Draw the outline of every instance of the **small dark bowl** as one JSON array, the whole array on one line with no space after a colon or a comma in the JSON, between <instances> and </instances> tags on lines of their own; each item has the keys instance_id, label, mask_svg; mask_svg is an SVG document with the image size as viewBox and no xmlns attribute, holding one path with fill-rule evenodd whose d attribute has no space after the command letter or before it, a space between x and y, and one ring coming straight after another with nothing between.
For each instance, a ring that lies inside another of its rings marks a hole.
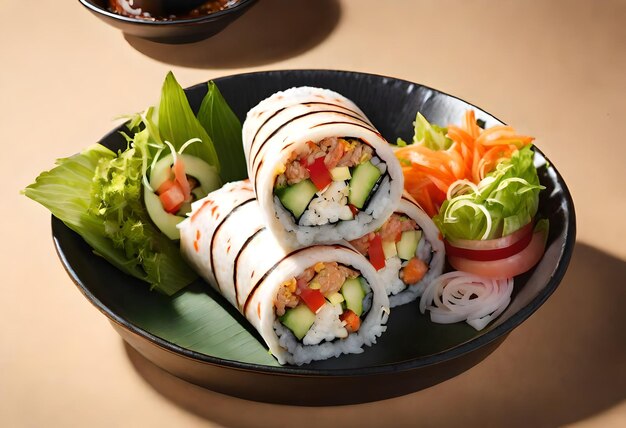
<instances>
[{"instance_id":1,"label":"small dark bowl","mask_svg":"<svg viewBox=\"0 0 626 428\"><path fill-rule=\"evenodd\" d=\"M109 11L107 7L107 0L79 0L79 2L94 14L108 24L121 30L124 34L149 40L160 43L178 44L195 42L208 38L220 32L252 6L256 0L241 0L236 4L223 10L195 18L155 21L125 16Z\"/></svg>"}]
</instances>

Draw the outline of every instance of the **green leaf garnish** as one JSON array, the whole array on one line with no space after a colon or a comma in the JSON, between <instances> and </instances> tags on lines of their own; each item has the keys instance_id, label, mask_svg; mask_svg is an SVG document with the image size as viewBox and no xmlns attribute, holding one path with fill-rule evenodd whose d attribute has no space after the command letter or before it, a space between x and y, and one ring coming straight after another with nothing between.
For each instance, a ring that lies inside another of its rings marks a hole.
<instances>
[{"instance_id":1,"label":"green leaf garnish","mask_svg":"<svg viewBox=\"0 0 626 428\"><path fill-rule=\"evenodd\" d=\"M540 190L545 188L539 184L538 175L533 163L533 152L529 144L513 154L511 158L503 161L477 185L461 179L450 186L447 199L443 203L439 212L433 219L446 239L466 239L479 240L492 239L508 235L528 224L537 213Z\"/></svg>"},{"instance_id":2,"label":"green leaf garnish","mask_svg":"<svg viewBox=\"0 0 626 428\"><path fill-rule=\"evenodd\" d=\"M240 180L247 178L247 171L242 140L242 127L241 123L230 107L213 81L209 81L208 86L208 91L202 102L197 116L199 121L206 130L212 140L221 164L221 177L223 182L228 182Z\"/></svg>"},{"instance_id":3,"label":"green leaf garnish","mask_svg":"<svg viewBox=\"0 0 626 428\"><path fill-rule=\"evenodd\" d=\"M186 153L200 158L209 164L215 166L219 173L220 163L213 142L204 128L194 114L190 106L184 91L170 71L163 84L158 113L158 129L161 139L169 141L177 151L188 141L194 138L198 138L203 142L199 144L193 144L187 149Z\"/></svg>"},{"instance_id":4,"label":"green leaf garnish","mask_svg":"<svg viewBox=\"0 0 626 428\"><path fill-rule=\"evenodd\" d=\"M151 223L142 204L142 169L144 153L131 147L119 155L101 145L95 144L79 154L57 161L56 167L39 175L35 182L24 189L24 194L47 208L70 228L83 237L96 253L124 272L149 283L151 287L168 295L173 294L193 281L197 276L182 259L177 244L166 237Z\"/></svg>"},{"instance_id":5,"label":"green leaf garnish","mask_svg":"<svg viewBox=\"0 0 626 428\"><path fill-rule=\"evenodd\" d=\"M433 124L430 124L422 114L418 111L414 124L415 133L413 139L413 143L423 145L432 150L444 150L449 148L452 144L452 140L446 136L447 128L438 126Z\"/></svg>"}]
</instances>

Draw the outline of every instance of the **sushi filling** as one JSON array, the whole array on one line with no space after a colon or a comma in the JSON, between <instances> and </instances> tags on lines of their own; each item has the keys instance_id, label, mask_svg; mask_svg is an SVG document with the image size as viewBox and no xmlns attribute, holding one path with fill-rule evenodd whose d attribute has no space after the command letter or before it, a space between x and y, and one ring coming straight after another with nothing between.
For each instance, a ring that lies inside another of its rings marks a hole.
<instances>
[{"instance_id":1,"label":"sushi filling","mask_svg":"<svg viewBox=\"0 0 626 428\"><path fill-rule=\"evenodd\" d=\"M318 226L351 220L361 211L366 209L371 197L377 190L387 170L387 165L374 155L372 147L358 139L348 138L328 137L317 143L310 141L306 143L306 149L301 152L293 152L278 172L274 187L274 194L283 207L293 216L295 223L304 226Z\"/></svg>"},{"instance_id":2,"label":"sushi filling","mask_svg":"<svg viewBox=\"0 0 626 428\"><path fill-rule=\"evenodd\" d=\"M386 290L388 295L395 295L410 287L419 287L429 270L429 264L432 257L432 247L423 237L423 233L414 220L401 213L394 213L378 230L350 242L356 249L368 258L384 280Z\"/></svg>"},{"instance_id":3,"label":"sushi filling","mask_svg":"<svg viewBox=\"0 0 626 428\"><path fill-rule=\"evenodd\" d=\"M370 287L357 271L335 262L321 262L307 268L300 276L291 278L280 286L274 301L275 312L277 319L276 330L279 335L291 334L304 345L317 345L325 341L330 342L336 339L342 339L359 330L363 316L371 309L372 293Z\"/></svg>"}]
</instances>

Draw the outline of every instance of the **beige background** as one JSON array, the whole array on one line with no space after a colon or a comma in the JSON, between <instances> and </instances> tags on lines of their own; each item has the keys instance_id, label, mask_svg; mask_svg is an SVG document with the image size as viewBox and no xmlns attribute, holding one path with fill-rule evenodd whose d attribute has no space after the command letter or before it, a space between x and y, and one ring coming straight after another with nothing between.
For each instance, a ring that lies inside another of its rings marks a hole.
<instances>
[{"instance_id":1,"label":"beige background","mask_svg":"<svg viewBox=\"0 0 626 428\"><path fill-rule=\"evenodd\" d=\"M0 30L0 125L4 162L0 169L2 205L0 272L4 272L0 302L0 426L283 426L375 426L389 420L404 426L550 426L574 424L581 426L626 426L626 291L626 235L624 226L626 170L626 0L585 1L493 1L407 0L403 1L261 0L251 11L214 39L187 46L166 46L130 39L94 18L75 1L3 0ZM125 348L104 317L76 290L53 252L49 213L17 192L60 157L69 155L94 142L112 127L111 119L118 114L137 111L156 100L166 71L173 70L184 86L243 71L287 68L327 68L372 72L419 82L465 98L537 138L537 144L555 162L571 189L578 212L578 240L569 271L559 289L540 310L514 332L494 354L470 371L433 388L392 400L349 407L309 409L253 403L216 394L172 378Z\"/></svg>"}]
</instances>

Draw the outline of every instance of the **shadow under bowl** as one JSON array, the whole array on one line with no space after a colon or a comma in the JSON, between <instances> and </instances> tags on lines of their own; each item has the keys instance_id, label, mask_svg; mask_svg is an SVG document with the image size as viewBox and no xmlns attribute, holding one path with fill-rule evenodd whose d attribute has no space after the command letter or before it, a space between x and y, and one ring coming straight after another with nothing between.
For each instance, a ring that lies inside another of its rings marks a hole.
<instances>
[{"instance_id":1,"label":"shadow under bowl","mask_svg":"<svg viewBox=\"0 0 626 428\"><path fill-rule=\"evenodd\" d=\"M106 23L121 30L125 35L137 37L159 43L176 44L191 43L206 39L222 31L231 23L238 18L254 4L257 0L241 0L234 5L223 10L194 18L164 20L156 21L125 16L113 12L108 9L106 0L79 0L79 2L91 12Z\"/></svg>"}]
</instances>

